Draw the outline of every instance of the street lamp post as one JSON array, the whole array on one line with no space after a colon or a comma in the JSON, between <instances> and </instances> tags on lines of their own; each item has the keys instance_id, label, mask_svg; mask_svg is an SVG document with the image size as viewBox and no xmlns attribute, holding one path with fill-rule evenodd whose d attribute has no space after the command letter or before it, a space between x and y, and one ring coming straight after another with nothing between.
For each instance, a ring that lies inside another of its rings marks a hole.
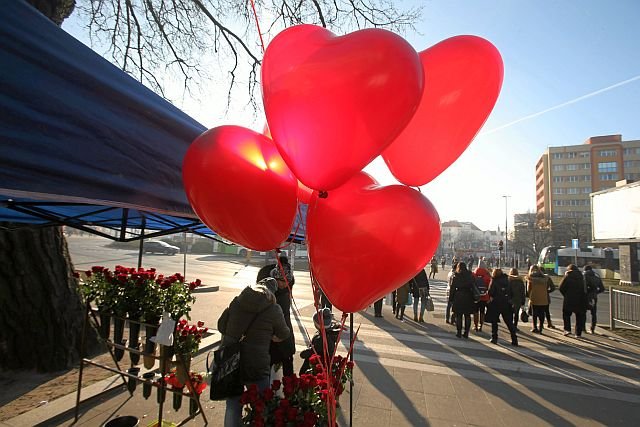
<instances>
[{"instance_id":1,"label":"street lamp post","mask_svg":"<svg viewBox=\"0 0 640 427\"><path fill-rule=\"evenodd\" d=\"M502 196L505 200L505 230L504 249L504 253L505 261L504 265L507 266L508 264L508 217L507 202L509 197L512 197L508 195L504 195Z\"/></svg>"}]
</instances>

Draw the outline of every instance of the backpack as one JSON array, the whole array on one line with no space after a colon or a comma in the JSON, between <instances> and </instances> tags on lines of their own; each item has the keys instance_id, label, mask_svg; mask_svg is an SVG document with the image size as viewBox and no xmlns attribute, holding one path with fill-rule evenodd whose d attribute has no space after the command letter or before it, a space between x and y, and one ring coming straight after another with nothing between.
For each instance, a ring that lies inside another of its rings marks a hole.
<instances>
[{"instance_id":1,"label":"backpack","mask_svg":"<svg viewBox=\"0 0 640 427\"><path fill-rule=\"evenodd\" d=\"M476 276L474 276L475 280L475 284L479 292L479 301L481 301L485 302L489 301L488 289L482 277Z\"/></svg>"}]
</instances>

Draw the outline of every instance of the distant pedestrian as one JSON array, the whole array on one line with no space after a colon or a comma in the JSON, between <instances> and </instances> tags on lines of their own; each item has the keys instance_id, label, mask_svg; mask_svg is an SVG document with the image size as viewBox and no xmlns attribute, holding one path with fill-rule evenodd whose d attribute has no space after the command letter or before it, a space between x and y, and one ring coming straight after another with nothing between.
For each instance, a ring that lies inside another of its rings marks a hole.
<instances>
[{"instance_id":1,"label":"distant pedestrian","mask_svg":"<svg viewBox=\"0 0 640 427\"><path fill-rule=\"evenodd\" d=\"M460 262L457 266L456 271L453 276L451 286L449 299L452 303L452 308L455 314L457 332L456 336L459 338L461 337L468 338L471 321L471 314L475 309L475 305L473 293L474 278L464 262ZM462 332L462 320L464 316L464 335Z\"/></svg>"},{"instance_id":2,"label":"distant pedestrian","mask_svg":"<svg viewBox=\"0 0 640 427\"><path fill-rule=\"evenodd\" d=\"M533 328L531 332L543 334L545 319L545 313L548 308L550 299L548 290L547 277L542 273L537 265L532 265L526 278L527 286L527 295L529 298L529 302L532 318Z\"/></svg>"},{"instance_id":3,"label":"distant pedestrian","mask_svg":"<svg viewBox=\"0 0 640 427\"><path fill-rule=\"evenodd\" d=\"M410 284L413 279L412 279L406 283L399 288L397 290L396 303L397 301L396 314L396 318L404 322L404 314L406 305L408 302L408 298L409 294Z\"/></svg>"},{"instance_id":4,"label":"distant pedestrian","mask_svg":"<svg viewBox=\"0 0 640 427\"><path fill-rule=\"evenodd\" d=\"M431 258L430 267L429 278L433 278L435 279L436 274L438 271L438 263L436 258L435 256Z\"/></svg>"},{"instance_id":5,"label":"distant pedestrian","mask_svg":"<svg viewBox=\"0 0 640 427\"><path fill-rule=\"evenodd\" d=\"M531 261L529 257L527 255L526 259L527 271L531 268Z\"/></svg>"},{"instance_id":6,"label":"distant pedestrian","mask_svg":"<svg viewBox=\"0 0 640 427\"><path fill-rule=\"evenodd\" d=\"M547 327L551 329L556 329L552 322L551 318L550 309L550 305L551 299L550 294L556 290L556 286L550 276L545 274L541 272L546 279L547 290L548 296L548 300L549 302L545 309L545 316L547 323Z\"/></svg>"},{"instance_id":7,"label":"distant pedestrian","mask_svg":"<svg viewBox=\"0 0 640 427\"><path fill-rule=\"evenodd\" d=\"M500 268L495 268L492 273L492 278L488 291L490 299L487 305L487 309L486 320L492 324L492 332L491 343L496 344L498 341L498 330L499 316L504 321L511 335L511 344L518 347L518 341L515 329L512 321L513 317L512 302L513 293L509 281L507 277Z\"/></svg>"},{"instance_id":8,"label":"distant pedestrian","mask_svg":"<svg viewBox=\"0 0 640 427\"><path fill-rule=\"evenodd\" d=\"M446 257L443 255L441 258L441 268L444 272L446 261Z\"/></svg>"},{"instance_id":9,"label":"distant pedestrian","mask_svg":"<svg viewBox=\"0 0 640 427\"><path fill-rule=\"evenodd\" d=\"M585 323L584 316L586 316L587 300L586 288L584 278L575 264L570 264L567 268L566 272L560 283L559 290L564 297L563 306L564 336L571 335L571 315L575 313L576 319L576 327L575 334L577 338L581 337L583 327Z\"/></svg>"},{"instance_id":10,"label":"distant pedestrian","mask_svg":"<svg viewBox=\"0 0 640 427\"><path fill-rule=\"evenodd\" d=\"M374 317L381 318L383 317L382 312L383 302L383 298L380 298L380 299L374 302Z\"/></svg>"},{"instance_id":11,"label":"distant pedestrian","mask_svg":"<svg viewBox=\"0 0 640 427\"><path fill-rule=\"evenodd\" d=\"M424 315L430 292L430 288L427 275L424 269L421 269L411 281L411 287L410 291L412 292L413 300L413 307L414 321L421 323L424 323ZM418 304L420 301L420 313L418 318Z\"/></svg>"},{"instance_id":12,"label":"distant pedestrian","mask_svg":"<svg viewBox=\"0 0 640 427\"><path fill-rule=\"evenodd\" d=\"M509 272L508 278L512 290L512 294L513 322L516 333L518 330L518 324L520 312L525 303L526 295L525 285L523 281L520 277L517 268L512 268Z\"/></svg>"},{"instance_id":13,"label":"distant pedestrian","mask_svg":"<svg viewBox=\"0 0 640 427\"><path fill-rule=\"evenodd\" d=\"M474 330L477 332L481 332L485 319L485 313L490 297L488 293L489 285L491 281L491 275L487 269L479 266L474 272L475 284L479 292L479 297L475 304L475 310L473 314Z\"/></svg>"},{"instance_id":14,"label":"distant pedestrian","mask_svg":"<svg viewBox=\"0 0 640 427\"><path fill-rule=\"evenodd\" d=\"M446 293L447 303L445 315L445 319L446 323L454 323L454 317L452 313L452 301L450 298L450 293L453 276L457 267L457 262L452 264L451 269L447 277L447 284Z\"/></svg>"},{"instance_id":15,"label":"distant pedestrian","mask_svg":"<svg viewBox=\"0 0 640 427\"><path fill-rule=\"evenodd\" d=\"M592 334L595 333L595 329L597 324L597 303L598 295L606 290L600 277L593 271L592 266L588 265L584 267L584 277L586 286L587 298L587 309L591 314L591 325L590 330ZM585 325L584 329L586 332L586 314L585 317Z\"/></svg>"}]
</instances>

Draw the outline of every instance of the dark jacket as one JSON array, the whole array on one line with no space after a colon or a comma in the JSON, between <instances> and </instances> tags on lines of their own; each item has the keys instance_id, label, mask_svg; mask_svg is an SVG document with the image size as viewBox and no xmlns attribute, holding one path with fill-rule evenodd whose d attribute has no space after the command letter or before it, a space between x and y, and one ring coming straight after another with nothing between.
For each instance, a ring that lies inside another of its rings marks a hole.
<instances>
[{"instance_id":1,"label":"dark jacket","mask_svg":"<svg viewBox=\"0 0 640 427\"><path fill-rule=\"evenodd\" d=\"M420 289L426 289L428 295L430 287L428 277L426 272L423 268L413 279L411 283L411 291L414 298L420 298Z\"/></svg>"},{"instance_id":2,"label":"dark jacket","mask_svg":"<svg viewBox=\"0 0 640 427\"><path fill-rule=\"evenodd\" d=\"M587 298L592 301L597 302L597 295L605 291L603 283L599 276L592 270L588 270L584 272L584 277L586 286Z\"/></svg>"},{"instance_id":3,"label":"dark jacket","mask_svg":"<svg viewBox=\"0 0 640 427\"><path fill-rule=\"evenodd\" d=\"M485 322L493 323L498 321L498 316L501 314L508 317L512 312L512 303L513 293L508 278L504 273L491 280L488 291L488 293L490 300L487 305L487 311L485 317Z\"/></svg>"},{"instance_id":4,"label":"dark jacket","mask_svg":"<svg viewBox=\"0 0 640 427\"><path fill-rule=\"evenodd\" d=\"M469 314L475 312L475 303L473 295L473 289L474 279L471 273L467 271L462 273L458 272L454 273L451 279L451 283L449 299L452 303L452 309L454 313Z\"/></svg>"},{"instance_id":5,"label":"dark jacket","mask_svg":"<svg viewBox=\"0 0 640 427\"><path fill-rule=\"evenodd\" d=\"M586 288L583 276L577 269L572 271L568 271L562 279L560 283L559 289L564 297L563 306L563 310L578 312L582 312L586 311L587 305L587 299Z\"/></svg>"},{"instance_id":6,"label":"dark jacket","mask_svg":"<svg viewBox=\"0 0 640 427\"><path fill-rule=\"evenodd\" d=\"M512 293L512 306L518 308L525 304L526 293L525 286L524 282L520 276L515 276L509 275L508 278L511 287Z\"/></svg>"},{"instance_id":7,"label":"dark jacket","mask_svg":"<svg viewBox=\"0 0 640 427\"><path fill-rule=\"evenodd\" d=\"M408 299L410 284L413 279L411 279L411 280L403 285L399 288L397 289L396 300L398 305L405 305L408 303Z\"/></svg>"},{"instance_id":8,"label":"dark jacket","mask_svg":"<svg viewBox=\"0 0 640 427\"><path fill-rule=\"evenodd\" d=\"M300 357L304 359L303 363L299 372L301 374L306 373L310 366L309 359L315 352L324 362L324 346L322 336L320 331L317 331L315 335L312 338L311 343L311 347L301 352ZM328 355L330 358L333 354L335 349L340 328L340 325L331 325L333 326L326 329Z\"/></svg>"},{"instance_id":9,"label":"dark jacket","mask_svg":"<svg viewBox=\"0 0 640 427\"><path fill-rule=\"evenodd\" d=\"M277 303L282 309L286 325L290 329L291 333L288 338L281 342L271 342L270 350L271 364L280 363L290 358L294 354L296 353L294 333L290 316L291 296L289 289L285 288L283 289L278 289L275 295Z\"/></svg>"},{"instance_id":10,"label":"dark jacket","mask_svg":"<svg viewBox=\"0 0 640 427\"><path fill-rule=\"evenodd\" d=\"M238 341L244 334L245 338L242 342L241 358L243 367L243 379L247 381L258 380L270 374L270 360L269 349L271 341L274 335L280 339L284 339L290 336L290 330L287 326L280 306L271 302L265 293L270 291L246 287L230 304L218 320L218 329L223 335L221 344L224 346ZM246 329L255 317L250 329Z\"/></svg>"}]
</instances>

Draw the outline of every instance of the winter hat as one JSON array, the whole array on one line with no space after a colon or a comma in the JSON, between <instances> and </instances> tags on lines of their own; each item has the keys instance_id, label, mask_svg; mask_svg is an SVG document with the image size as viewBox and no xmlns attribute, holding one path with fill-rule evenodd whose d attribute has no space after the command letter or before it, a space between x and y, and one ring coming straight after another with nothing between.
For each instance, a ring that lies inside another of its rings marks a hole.
<instances>
[{"instance_id":1,"label":"winter hat","mask_svg":"<svg viewBox=\"0 0 640 427\"><path fill-rule=\"evenodd\" d=\"M314 324L319 331L320 325L319 319L322 318L323 323L325 328L329 328L333 320L331 310L327 307L321 309L313 315L313 320Z\"/></svg>"},{"instance_id":2,"label":"winter hat","mask_svg":"<svg viewBox=\"0 0 640 427\"><path fill-rule=\"evenodd\" d=\"M278 285L275 279L271 277L266 277L268 278L263 279L256 284L266 288L270 291L275 294L276 293L278 289Z\"/></svg>"}]
</instances>

